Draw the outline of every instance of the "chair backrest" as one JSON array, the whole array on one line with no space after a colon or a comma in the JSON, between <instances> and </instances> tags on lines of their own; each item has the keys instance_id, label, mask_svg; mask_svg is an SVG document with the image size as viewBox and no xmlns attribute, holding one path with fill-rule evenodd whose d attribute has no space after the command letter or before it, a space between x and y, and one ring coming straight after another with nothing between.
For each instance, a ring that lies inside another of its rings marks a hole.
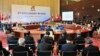
<instances>
[{"instance_id":1,"label":"chair backrest","mask_svg":"<svg viewBox=\"0 0 100 56\"><path fill-rule=\"evenodd\" d=\"M11 40L13 41L8 41L9 50L10 49L11 49L16 46L18 46L18 44L17 40Z\"/></svg>"},{"instance_id":2,"label":"chair backrest","mask_svg":"<svg viewBox=\"0 0 100 56\"><path fill-rule=\"evenodd\" d=\"M12 54L12 56L28 56L28 52L26 51L13 51Z\"/></svg>"},{"instance_id":3,"label":"chair backrest","mask_svg":"<svg viewBox=\"0 0 100 56\"><path fill-rule=\"evenodd\" d=\"M88 53L87 51L87 56L100 56L100 51L89 51Z\"/></svg>"},{"instance_id":4,"label":"chair backrest","mask_svg":"<svg viewBox=\"0 0 100 56\"><path fill-rule=\"evenodd\" d=\"M58 44L58 49L61 50L63 44Z\"/></svg>"},{"instance_id":5,"label":"chair backrest","mask_svg":"<svg viewBox=\"0 0 100 56\"><path fill-rule=\"evenodd\" d=\"M35 44L25 44L25 47L32 49L33 53L34 52L36 48Z\"/></svg>"},{"instance_id":6,"label":"chair backrest","mask_svg":"<svg viewBox=\"0 0 100 56\"><path fill-rule=\"evenodd\" d=\"M75 51L64 51L63 53L62 51L62 56L77 56L77 52Z\"/></svg>"},{"instance_id":7,"label":"chair backrest","mask_svg":"<svg viewBox=\"0 0 100 56\"><path fill-rule=\"evenodd\" d=\"M34 44L34 41L32 40L27 40L26 39L25 44Z\"/></svg>"},{"instance_id":8,"label":"chair backrest","mask_svg":"<svg viewBox=\"0 0 100 56\"><path fill-rule=\"evenodd\" d=\"M37 51L37 56L52 56L52 52L50 51Z\"/></svg>"}]
</instances>

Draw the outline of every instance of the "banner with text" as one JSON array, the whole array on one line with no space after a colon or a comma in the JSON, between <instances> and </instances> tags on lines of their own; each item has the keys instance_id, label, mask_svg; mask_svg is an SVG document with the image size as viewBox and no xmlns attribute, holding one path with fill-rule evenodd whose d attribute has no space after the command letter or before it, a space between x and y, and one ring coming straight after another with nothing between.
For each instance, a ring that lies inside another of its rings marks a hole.
<instances>
[{"instance_id":1,"label":"banner with text","mask_svg":"<svg viewBox=\"0 0 100 56\"><path fill-rule=\"evenodd\" d=\"M12 5L11 16L11 22L25 23L36 22L44 22L49 20L50 18L50 7L41 6L37 6L23 5Z\"/></svg>"}]
</instances>

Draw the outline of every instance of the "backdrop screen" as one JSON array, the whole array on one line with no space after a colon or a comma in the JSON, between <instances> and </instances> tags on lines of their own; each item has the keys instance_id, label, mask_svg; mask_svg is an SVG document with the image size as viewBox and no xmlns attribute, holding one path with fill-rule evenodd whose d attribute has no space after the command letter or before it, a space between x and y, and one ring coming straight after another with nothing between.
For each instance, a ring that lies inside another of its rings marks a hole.
<instances>
[{"instance_id":1,"label":"backdrop screen","mask_svg":"<svg viewBox=\"0 0 100 56\"><path fill-rule=\"evenodd\" d=\"M67 12L62 12L62 21L73 21L73 11L69 11Z\"/></svg>"},{"instance_id":2,"label":"backdrop screen","mask_svg":"<svg viewBox=\"0 0 100 56\"><path fill-rule=\"evenodd\" d=\"M41 6L37 6L25 5L14 5L16 4L12 5L12 6L11 10L12 8L11 13L11 21L13 22L24 23L37 22L44 22L49 20L50 18L50 7Z\"/></svg>"}]
</instances>

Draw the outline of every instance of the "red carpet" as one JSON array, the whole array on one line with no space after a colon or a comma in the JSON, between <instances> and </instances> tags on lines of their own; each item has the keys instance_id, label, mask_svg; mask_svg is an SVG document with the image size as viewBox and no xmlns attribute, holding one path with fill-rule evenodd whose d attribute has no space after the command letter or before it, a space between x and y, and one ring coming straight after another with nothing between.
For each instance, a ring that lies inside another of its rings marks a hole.
<instances>
[{"instance_id":1,"label":"red carpet","mask_svg":"<svg viewBox=\"0 0 100 56\"><path fill-rule=\"evenodd\" d=\"M7 40L6 41L7 37L7 36L4 32L0 31L0 39L2 42L4 48L8 49Z\"/></svg>"}]
</instances>

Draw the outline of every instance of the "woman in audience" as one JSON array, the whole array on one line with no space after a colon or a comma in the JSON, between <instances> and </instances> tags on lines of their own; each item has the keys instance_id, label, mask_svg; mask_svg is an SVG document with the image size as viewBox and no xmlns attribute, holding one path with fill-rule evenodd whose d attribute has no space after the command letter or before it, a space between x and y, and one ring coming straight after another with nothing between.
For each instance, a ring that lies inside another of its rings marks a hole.
<instances>
[{"instance_id":1,"label":"woman in audience","mask_svg":"<svg viewBox=\"0 0 100 56\"><path fill-rule=\"evenodd\" d=\"M10 52L6 50L6 49L2 47L2 42L0 40L0 51L1 51L3 56L9 56ZM1 54L0 53L0 55L1 55Z\"/></svg>"}]
</instances>

